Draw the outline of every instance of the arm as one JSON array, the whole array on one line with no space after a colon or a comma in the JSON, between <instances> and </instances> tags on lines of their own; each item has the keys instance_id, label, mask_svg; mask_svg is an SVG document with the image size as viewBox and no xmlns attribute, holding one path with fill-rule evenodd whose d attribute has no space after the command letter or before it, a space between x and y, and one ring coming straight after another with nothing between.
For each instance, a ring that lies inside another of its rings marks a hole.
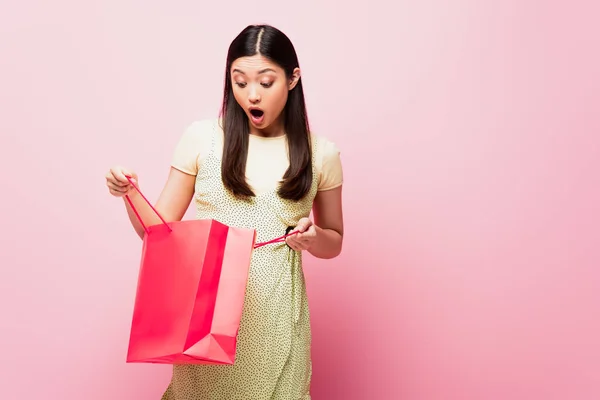
<instances>
[{"instance_id":1,"label":"arm","mask_svg":"<svg viewBox=\"0 0 600 400\"><path fill-rule=\"evenodd\" d=\"M286 237L286 242L293 250L300 251L306 250L315 257L323 259L329 259L337 257L341 252L342 248L343 236L342 195L342 186L336 187L338 188L318 192L313 204L314 223L308 218L301 218L295 229L300 233Z\"/></svg>"},{"instance_id":2,"label":"arm","mask_svg":"<svg viewBox=\"0 0 600 400\"><path fill-rule=\"evenodd\" d=\"M335 258L341 253L343 241L343 222L342 199L342 187L340 186L334 189L318 192L315 198L313 206L314 223L316 231L316 239L308 250L314 257L325 259Z\"/></svg>"},{"instance_id":3,"label":"arm","mask_svg":"<svg viewBox=\"0 0 600 400\"><path fill-rule=\"evenodd\" d=\"M194 122L188 126L179 141L175 149L168 179L155 205L156 209L167 222L178 221L182 219L189 206L194 194L196 176L198 172L198 161L201 154L208 146L212 129L212 123L207 120ZM160 219L149 206L137 191L133 189L128 191L131 200L146 226L161 223ZM138 235L143 238L145 232L127 201L124 201L130 221ZM125 179L125 185L129 182Z\"/></svg>"},{"instance_id":4,"label":"arm","mask_svg":"<svg viewBox=\"0 0 600 400\"><path fill-rule=\"evenodd\" d=\"M155 205L156 209L167 222L178 221L182 219L190 204L194 193L195 176L184 173L174 168L171 168L167 181ZM146 226L162 223L160 219L141 196L138 191L132 188L129 192L129 197ZM143 239L145 233L143 228L129 204L124 197L124 201L129 218L137 234Z\"/></svg>"},{"instance_id":5,"label":"arm","mask_svg":"<svg viewBox=\"0 0 600 400\"><path fill-rule=\"evenodd\" d=\"M318 159L320 159L320 178L318 190L313 203L313 210L314 223L308 218L303 218L298 222L296 229L299 233L290 236L285 240L291 248L297 251L306 250L316 258L329 259L337 257L342 252L343 232L342 191L343 175L340 152L333 142L325 141L320 149Z\"/></svg>"},{"instance_id":6,"label":"arm","mask_svg":"<svg viewBox=\"0 0 600 400\"><path fill-rule=\"evenodd\" d=\"M334 189L318 192L315 198L313 206L314 224L316 232L316 237L314 241L308 249L309 253L318 258L329 259L337 257L342 252L343 236L343 222L342 199L342 188L341 186Z\"/></svg>"}]
</instances>

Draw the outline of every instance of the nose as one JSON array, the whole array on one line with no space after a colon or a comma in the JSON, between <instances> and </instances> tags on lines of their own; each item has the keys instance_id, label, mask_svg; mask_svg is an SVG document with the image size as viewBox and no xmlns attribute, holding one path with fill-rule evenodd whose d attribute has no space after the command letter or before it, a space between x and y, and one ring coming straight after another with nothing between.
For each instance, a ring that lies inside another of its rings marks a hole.
<instances>
[{"instance_id":1,"label":"nose","mask_svg":"<svg viewBox=\"0 0 600 400\"><path fill-rule=\"evenodd\" d=\"M256 89L257 88L252 87L250 90L249 95L249 99L250 103L255 104L259 103L261 99L260 95Z\"/></svg>"}]
</instances>

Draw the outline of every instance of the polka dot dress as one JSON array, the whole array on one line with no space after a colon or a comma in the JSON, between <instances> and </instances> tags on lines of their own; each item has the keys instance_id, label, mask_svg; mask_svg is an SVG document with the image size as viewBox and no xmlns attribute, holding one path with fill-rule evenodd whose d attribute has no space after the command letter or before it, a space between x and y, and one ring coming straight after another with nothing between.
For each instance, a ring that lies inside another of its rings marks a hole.
<instances>
[{"instance_id":1,"label":"polka dot dress","mask_svg":"<svg viewBox=\"0 0 600 400\"><path fill-rule=\"evenodd\" d=\"M291 250L284 242L260 247L253 252L234 365L174 365L172 379L161 400L311 400L309 389L312 371L310 352L311 336L308 306L302 264L302 253ZM313 184L310 192L300 203L281 199L274 190L265 192L248 201L238 200L226 191L222 183L220 154L214 150L216 129L213 135L213 150L204 161L196 180L197 218L202 219L212 218L228 225L256 229L258 242L267 241L285 234L288 226L295 226L300 218L309 216L317 189L317 176L313 171Z\"/></svg>"}]
</instances>

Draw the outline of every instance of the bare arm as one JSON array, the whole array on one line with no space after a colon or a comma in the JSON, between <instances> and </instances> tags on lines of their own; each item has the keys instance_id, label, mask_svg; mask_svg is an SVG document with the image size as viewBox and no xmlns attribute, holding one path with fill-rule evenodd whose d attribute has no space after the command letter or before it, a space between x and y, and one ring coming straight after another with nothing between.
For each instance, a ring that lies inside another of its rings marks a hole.
<instances>
[{"instance_id":1,"label":"bare arm","mask_svg":"<svg viewBox=\"0 0 600 400\"><path fill-rule=\"evenodd\" d=\"M171 168L167 181L154 207L167 222L178 221L182 219L190 204L194 193L195 176L184 173L174 168ZM129 191L129 197L146 226L162 223L160 219L136 190L132 188ZM144 237L144 229L138 220L134 212L125 198L123 198L129 218L137 234L142 238Z\"/></svg>"},{"instance_id":2,"label":"bare arm","mask_svg":"<svg viewBox=\"0 0 600 400\"><path fill-rule=\"evenodd\" d=\"M313 244L309 247L308 252L318 258L328 259L336 257L341 253L343 240L343 228L342 193L342 186L331 190L317 192L313 206L314 223L316 231L316 239Z\"/></svg>"}]
</instances>

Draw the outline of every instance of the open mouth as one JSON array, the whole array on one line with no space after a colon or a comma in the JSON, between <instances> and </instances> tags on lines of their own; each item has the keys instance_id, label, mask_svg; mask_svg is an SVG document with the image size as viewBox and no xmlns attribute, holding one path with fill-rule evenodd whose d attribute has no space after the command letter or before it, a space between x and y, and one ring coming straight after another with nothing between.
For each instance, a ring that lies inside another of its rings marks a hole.
<instances>
[{"instance_id":1,"label":"open mouth","mask_svg":"<svg viewBox=\"0 0 600 400\"><path fill-rule=\"evenodd\" d=\"M264 114L265 113L261 110L257 109L252 109L251 108L250 113L254 118L261 118Z\"/></svg>"}]
</instances>

